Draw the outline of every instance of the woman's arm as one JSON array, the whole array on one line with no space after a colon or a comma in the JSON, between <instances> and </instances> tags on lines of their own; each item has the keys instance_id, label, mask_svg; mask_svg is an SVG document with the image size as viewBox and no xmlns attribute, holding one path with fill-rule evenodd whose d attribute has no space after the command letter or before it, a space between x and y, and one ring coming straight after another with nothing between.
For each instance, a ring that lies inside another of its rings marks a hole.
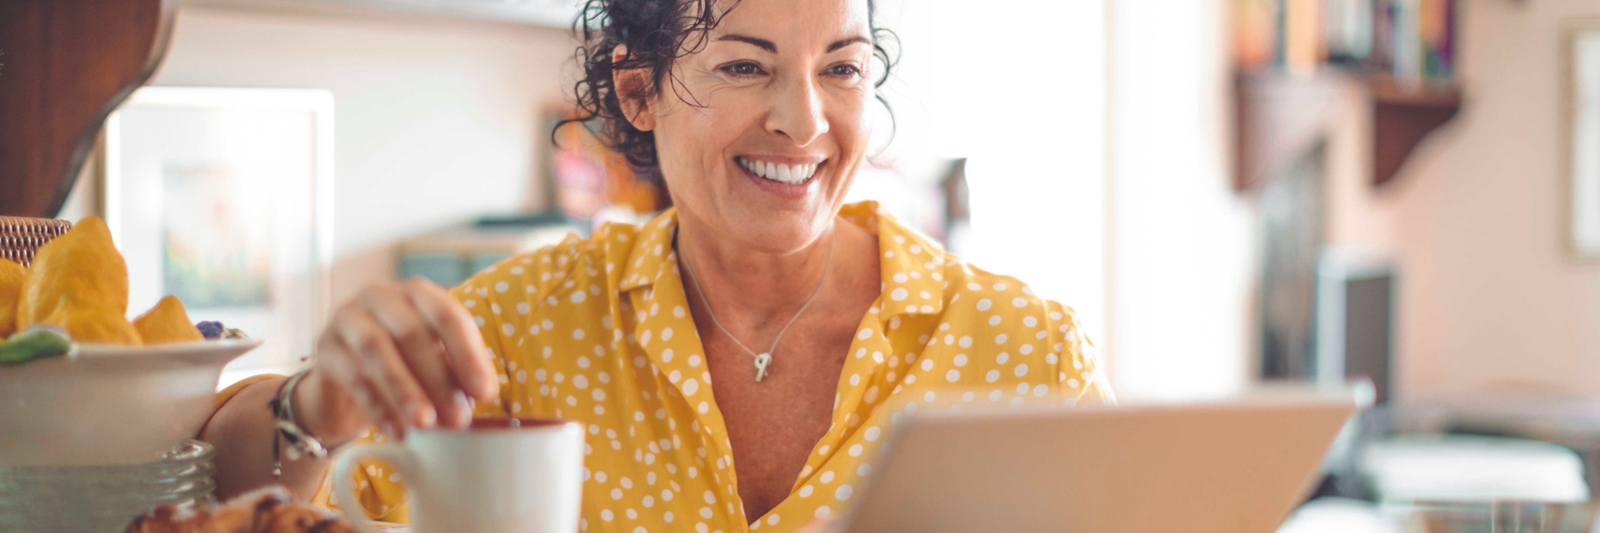
<instances>
[{"instance_id":1,"label":"woman's arm","mask_svg":"<svg viewBox=\"0 0 1600 533\"><path fill-rule=\"evenodd\" d=\"M307 457L291 460L282 455L280 477L272 476L273 458L274 421L268 403L277 395L287 378L279 377L249 384L221 406L202 430L199 439L212 444L215 448L217 494L221 500L270 484L281 484L298 496L309 499L319 486L331 462ZM314 435L319 435L325 445L334 448L353 441L364 426L359 406L337 390L329 388L314 370L300 381L290 402L295 405L312 406L347 404L330 409L306 409L296 414L300 424ZM327 413L344 414L354 419L335 424L325 420ZM287 443L280 441L280 455Z\"/></svg>"},{"instance_id":2,"label":"woman's arm","mask_svg":"<svg viewBox=\"0 0 1600 533\"><path fill-rule=\"evenodd\" d=\"M272 477L272 440L274 436L272 416L267 405L286 379L281 377L249 384L221 406L202 430L199 439L212 444L217 451L213 461L216 466L215 480L217 498L224 500L255 488L274 483L283 485L302 498L309 498L325 474L328 462L307 458L283 462L282 477Z\"/></svg>"}]
</instances>

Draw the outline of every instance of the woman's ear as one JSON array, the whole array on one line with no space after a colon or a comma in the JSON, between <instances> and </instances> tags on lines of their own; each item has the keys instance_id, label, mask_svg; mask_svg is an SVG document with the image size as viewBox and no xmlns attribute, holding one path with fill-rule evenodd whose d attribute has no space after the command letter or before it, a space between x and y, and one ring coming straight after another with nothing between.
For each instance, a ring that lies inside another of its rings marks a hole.
<instances>
[{"instance_id":1,"label":"woman's ear","mask_svg":"<svg viewBox=\"0 0 1600 533\"><path fill-rule=\"evenodd\" d=\"M652 131L656 125L655 113L646 96L650 91L646 90L650 81L646 70L641 68L618 69L614 67L612 73L617 98L626 118L638 131ZM619 44L612 50L612 64L617 65L626 61L628 57L628 47Z\"/></svg>"}]
</instances>

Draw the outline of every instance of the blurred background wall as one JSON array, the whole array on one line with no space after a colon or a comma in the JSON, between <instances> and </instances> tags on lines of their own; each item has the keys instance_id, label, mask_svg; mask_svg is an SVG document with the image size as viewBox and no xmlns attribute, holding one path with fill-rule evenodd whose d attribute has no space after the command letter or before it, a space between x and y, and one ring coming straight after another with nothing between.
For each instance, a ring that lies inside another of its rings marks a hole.
<instances>
[{"instance_id":1,"label":"blurred background wall","mask_svg":"<svg viewBox=\"0 0 1600 533\"><path fill-rule=\"evenodd\" d=\"M1125 394L1169 396L1224 391L1243 386L1252 372L1254 277L1258 273L1253 203L1231 191L1229 76L1225 2L1218 0L1123 0L1110 3L1109 214L1110 283L1109 348L1114 382Z\"/></svg>"},{"instance_id":2,"label":"blurred background wall","mask_svg":"<svg viewBox=\"0 0 1600 533\"><path fill-rule=\"evenodd\" d=\"M898 123L895 140L885 155L892 158L965 158L972 199L972 234L959 254L982 268L1019 277L1045 297L1065 302L1079 313L1092 339L1107 338L1108 201L1106 162L1107 45L1104 6L1098 2L1037 2L1020 9L997 9L960 0L879 0L884 25L898 32L903 47L902 61L886 89Z\"/></svg>"},{"instance_id":3,"label":"blurred background wall","mask_svg":"<svg viewBox=\"0 0 1600 533\"><path fill-rule=\"evenodd\" d=\"M237 9L182 4L169 55L152 84L168 86L326 88L335 96L335 255L333 299L340 302L371 281L396 277L395 241L487 213L510 212L542 205L544 189L535 185L542 152L535 147L549 138L539 123L540 106L560 100L570 86L561 81L574 49L565 31L505 23L383 13L307 10Z\"/></svg>"},{"instance_id":4,"label":"blurred background wall","mask_svg":"<svg viewBox=\"0 0 1600 533\"><path fill-rule=\"evenodd\" d=\"M1379 191L1370 201L1392 224L1391 243L1405 272L1400 294L1400 346L1402 382L1417 391L1498 388L1530 388L1600 398L1600 269L1568 260L1563 252L1561 163L1567 156L1561 133L1563 62L1561 23L1579 16L1600 16L1600 3L1583 0L1543 0L1531 2L1463 1L1460 75L1471 91L1456 124L1419 152L1394 191Z\"/></svg>"}]
</instances>

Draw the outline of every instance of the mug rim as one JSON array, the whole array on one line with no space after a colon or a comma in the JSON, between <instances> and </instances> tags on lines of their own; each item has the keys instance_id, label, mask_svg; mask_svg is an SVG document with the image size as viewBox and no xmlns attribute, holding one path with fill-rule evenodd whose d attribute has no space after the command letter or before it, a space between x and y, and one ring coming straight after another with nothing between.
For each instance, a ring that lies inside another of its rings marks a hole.
<instances>
[{"instance_id":1,"label":"mug rim","mask_svg":"<svg viewBox=\"0 0 1600 533\"><path fill-rule=\"evenodd\" d=\"M538 423L518 426L500 426L475 428L470 425L463 428L450 428L437 425L430 428L415 428L408 430L408 435L412 433L421 434L448 435L468 435L478 433L502 433L525 432L572 427L582 428L582 422L568 419L551 419L531 417L474 417L474 421L484 418L491 419L502 419L513 418L525 421L534 421Z\"/></svg>"}]
</instances>

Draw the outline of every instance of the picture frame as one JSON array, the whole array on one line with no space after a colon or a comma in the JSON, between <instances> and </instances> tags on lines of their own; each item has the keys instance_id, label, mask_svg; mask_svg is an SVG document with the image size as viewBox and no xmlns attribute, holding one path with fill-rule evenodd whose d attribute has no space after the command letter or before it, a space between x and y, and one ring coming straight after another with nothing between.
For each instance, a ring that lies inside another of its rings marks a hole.
<instances>
[{"instance_id":1,"label":"picture frame","mask_svg":"<svg viewBox=\"0 0 1600 533\"><path fill-rule=\"evenodd\" d=\"M222 386L255 374L293 372L303 366L313 350L317 333L328 314L333 235L333 94L324 90L179 87L147 87L138 90L107 120L104 132L104 168L100 185L101 211L129 267L131 316L142 312L168 293L180 297L193 321L215 320L265 341L262 347L232 362L223 372Z\"/></svg>"},{"instance_id":2,"label":"picture frame","mask_svg":"<svg viewBox=\"0 0 1600 533\"><path fill-rule=\"evenodd\" d=\"M1561 51L1563 70L1561 105L1562 150L1561 163L1563 247L1571 260L1587 263L1600 263L1600 19L1579 19L1563 23Z\"/></svg>"}]
</instances>

